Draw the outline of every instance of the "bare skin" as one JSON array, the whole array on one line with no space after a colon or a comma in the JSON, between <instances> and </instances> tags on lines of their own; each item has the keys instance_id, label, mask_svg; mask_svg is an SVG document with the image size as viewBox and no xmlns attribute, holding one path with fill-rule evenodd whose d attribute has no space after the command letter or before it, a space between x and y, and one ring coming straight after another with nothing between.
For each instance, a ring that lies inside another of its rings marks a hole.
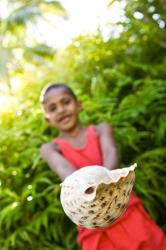
<instances>
[{"instance_id":1,"label":"bare skin","mask_svg":"<svg viewBox=\"0 0 166 250\"><path fill-rule=\"evenodd\" d=\"M107 123L105 122L103 122L96 126L96 130L97 130L99 136L101 149L103 157L103 166L111 170L114 169L118 168L120 163L119 162L118 152L117 150L116 143L114 138L113 131L112 127Z\"/></svg>"},{"instance_id":2,"label":"bare skin","mask_svg":"<svg viewBox=\"0 0 166 250\"><path fill-rule=\"evenodd\" d=\"M58 128L60 133L58 136L76 148L80 148L84 146L86 142L87 134L87 128L81 125L79 119L79 113L81 109L81 104L62 88L53 90L46 94L46 99L44 103L45 118L50 125ZM114 169L118 167L119 163L117 150L111 126L108 123L104 122L96 126L96 131L99 137L102 152L103 156L103 166L109 169ZM75 170L74 166L64 158L56 144L52 142L42 145L40 152L43 160L47 162L49 166L53 171L57 173L61 180L63 180Z\"/></svg>"}]
</instances>

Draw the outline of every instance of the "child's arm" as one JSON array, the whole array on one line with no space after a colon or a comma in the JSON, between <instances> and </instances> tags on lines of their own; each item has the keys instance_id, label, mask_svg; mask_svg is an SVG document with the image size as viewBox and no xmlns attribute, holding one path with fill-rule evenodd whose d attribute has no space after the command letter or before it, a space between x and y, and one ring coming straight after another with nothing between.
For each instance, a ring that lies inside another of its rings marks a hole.
<instances>
[{"instance_id":1,"label":"child's arm","mask_svg":"<svg viewBox=\"0 0 166 250\"><path fill-rule=\"evenodd\" d=\"M56 144L51 142L52 143L47 143L42 145L40 150L41 156L45 162L47 162L49 166L53 171L57 173L61 180L63 180L69 175L76 170L74 168L58 151L58 147L57 149Z\"/></svg>"},{"instance_id":2,"label":"child's arm","mask_svg":"<svg viewBox=\"0 0 166 250\"><path fill-rule=\"evenodd\" d=\"M105 122L103 122L96 126L96 129L99 136L101 149L103 158L103 166L109 169L115 169L119 167L119 159L116 145L115 140L113 135L113 131L111 126L107 123Z\"/></svg>"}]
</instances>

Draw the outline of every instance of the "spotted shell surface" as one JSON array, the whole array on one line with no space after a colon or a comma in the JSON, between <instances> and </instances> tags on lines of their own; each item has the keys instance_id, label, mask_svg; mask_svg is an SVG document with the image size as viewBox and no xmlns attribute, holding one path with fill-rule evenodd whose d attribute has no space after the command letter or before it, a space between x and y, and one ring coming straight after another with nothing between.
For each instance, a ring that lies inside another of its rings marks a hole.
<instances>
[{"instance_id":1,"label":"spotted shell surface","mask_svg":"<svg viewBox=\"0 0 166 250\"><path fill-rule=\"evenodd\" d=\"M135 175L134 170L137 165L135 162L135 164L127 168L112 170L111 171L101 166L88 166L80 169L76 171L66 178L62 184L61 182L61 190L60 199L64 210L67 216L76 224L83 227L88 228L95 228L104 227L112 223L124 212L127 207L130 196L134 183L135 179Z\"/></svg>"}]
</instances>

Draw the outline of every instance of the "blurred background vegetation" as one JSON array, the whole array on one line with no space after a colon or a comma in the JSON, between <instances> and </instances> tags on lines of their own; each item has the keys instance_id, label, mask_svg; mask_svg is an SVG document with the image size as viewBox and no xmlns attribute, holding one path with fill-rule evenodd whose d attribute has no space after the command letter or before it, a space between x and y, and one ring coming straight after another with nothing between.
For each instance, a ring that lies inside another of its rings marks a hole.
<instances>
[{"instance_id":1,"label":"blurred background vegetation","mask_svg":"<svg viewBox=\"0 0 166 250\"><path fill-rule=\"evenodd\" d=\"M127 166L132 163L137 162L135 190L142 200L146 209L159 226L164 230L166 229L166 180L166 146L166 115L165 111L166 97L166 2L162 0L125 0L125 15L122 21L114 24L114 30L121 26L121 31L118 36L114 36L111 26L109 39L103 39L102 31L99 27L95 34L76 37L65 49L56 49L29 37L27 28L30 23L34 25L39 18L44 18L50 13L66 18L67 14L60 1L22 0L7 1L9 13L5 18L0 17L0 170L0 249L6 250L10 249L23 250L32 250L36 249L45 250L74 250L78 249L75 241L76 227L67 219L62 210L59 200L59 179L40 158L39 149L41 144L51 140L58 132L48 127L43 118L42 110L39 101L40 92L44 85L50 82L62 82L69 83L83 102L85 109L81 114L81 119L84 124L100 122L106 120L113 126L121 157L121 166ZM110 0L108 7L114 2ZM16 88L18 82L22 84Z\"/></svg>"}]
</instances>

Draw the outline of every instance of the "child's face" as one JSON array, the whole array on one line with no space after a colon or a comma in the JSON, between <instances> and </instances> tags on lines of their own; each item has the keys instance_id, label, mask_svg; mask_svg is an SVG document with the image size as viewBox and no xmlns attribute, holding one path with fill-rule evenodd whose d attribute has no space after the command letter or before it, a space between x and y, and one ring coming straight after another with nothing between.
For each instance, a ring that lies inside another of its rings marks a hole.
<instances>
[{"instance_id":1,"label":"child's face","mask_svg":"<svg viewBox=\"0 0 166 250\"><path fill-rule=\"evenodd\" d=\"M64 88L60 88L58 89L53 89L48 92L45 97L44 108L45 113L45 117L49 124L55 127L61 131L70 131L76 126L79 121L78 115L80 111L81 107L80 103L73 98Z\"/></svg>"}]
</instances>

